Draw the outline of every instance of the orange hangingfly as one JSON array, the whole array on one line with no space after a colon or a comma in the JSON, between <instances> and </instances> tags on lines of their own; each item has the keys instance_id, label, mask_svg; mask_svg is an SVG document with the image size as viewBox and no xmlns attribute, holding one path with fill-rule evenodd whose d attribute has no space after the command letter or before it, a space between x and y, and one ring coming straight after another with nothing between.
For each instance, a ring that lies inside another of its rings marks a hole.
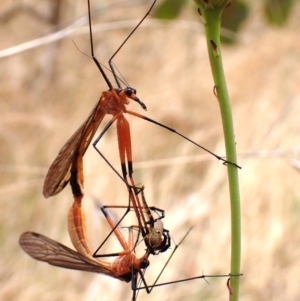
<instances>
[{"instance_id":1,"label":"orange hangingfly","mask_svg":"<svg viewBox=\"0 0 300 301\"><path fill-rule=\"evenodd\" d=\"M41 234L33 232L26 232L21 235L19 242L23 250L34 259L46 262L52 265L70 269L98 273L118 279L122 281L129 282L133 281L133 286L136 285L138 275L141 271L149 266L148 253L146 252L142 257L138 258L136 256L133 252L134 244L132 232L130 228L128 245L124 239L125 247L123 252L118 253L117 258L112 262L108 262L94 258L91 253L82 251L83 249L78 248L77 252ZM107 256L117 256L114 254L110 254Z\"/></svg>"},{"instance_id":2,"label":"orange hangingfly","mask_svg":"<svg viewBox=\"0 0 300 301\"><path fill-rule=\"evenodd\" d=\"M125 282L131 282L131 287L133 291L133 296L132 300L136 301L136 293L138 290L145 289L147 293L150 293L154 287L178 283L198 279L203 279L211 277L226 277L241 276L239 275L204 275L157 284L157 282L171 258L188 233L183 238L180 242L174 249L168 260L152 285L147 285L144 276L145 269L149 266L148 253L146 252L142 257L138 258L136 256L130 248L134 246L132 232L132 228L129 228L129 238L128 245L125 241L126 249L120 253L108 254L105 256L118 256L113 262L108 262L94 258L90 253L79 253L82 251L77 250L77 252L41 234L33 232L25 232L20 236L19 243L22 248L28 255L37 260L49 263L51 265L69 269L97 273L112 277ZM138 275L145 286L137 286Z\"/></svg>"},{"instance_id":3,"label":"orange hangingfly","mask_svg":"<svg viewBox=\"0 0 300 301\"><path fill-rule=\"evenodd\" d=\"M44 182L43 194L47 198L60 192L67 184L70 180L71 174L71 167L75 157L83 156L105 115L110 113L113 117L98 137L93 144L96 150L104 157L96 146L100 139L112 124L116 121L117 125L118 143L122 169L122 175L125 180L128 174L130 178L133 172L131 143L129 123L125 117L124 113L143 119L158 125L180 136L204 150L225 164L230 164L239 167L236 163L232 163L217 155L193 141L171 128L145 116L127 109L126 107L132 100L140 104L141 107L146 110L146 106L136 95L136 90L129 86L122 88L118 77L113 67L112 60L130 37L150 13L156 1L154 1L146 14L138 24L132 31L109 60L109 65L118 88L114 88L94 54L91 20L90 2L88 1L88 7L90 34L91 52L92 57L108 86L109 90L102 92L100 99L86 120L71 137L62 148L49 169ZM104 158L109 165L111 166L109 162Z\"/></svg>"},{"instance_id":4,"label":"orange hangingfly","mask_svg":"<svg viewBox=\"0 0 300 301\"><path fill-rule=\"evenodd\" d=\"M86 233L85 215L81 206L75 199L74 203L69 211L68 218L68 229L72 243L76 250L75 251L43 235L33 232L26 232L21 235L19 242L23 250L34 259L46 262L54 266L103 274L126 282L132 282L132 287L136 288L138 278L138 274L144 282L143 270L149 266L149 262L148 258L151 252L151 248L147 248L144 255L139 258L134 254L136 242L134 242L133 231L134 226L128 227L129 231L129 236L128 241L125 240L117 225L113 221L107 212L105 207L100 208L123 249L123 252L114 253L103 255L95 255L99 249L93 254L90 249ZM115 255L116 259L112 262L108 262L98 259L100 257L111 257ZM151 233L151 240L154 249L160 243L155 241L154 235ZM149 208L145 200L146 209L150 211L146 215L151 215L150 222L155 223ZM161 223L159 228L163 233L163 224ZM160 238L160 233L156 232L156 239ZM135 300L135 288L133 301ZM164 218L162 215L159 219ZM147 287L146 281L144 284Z\"/></svg>"}]
</instances>

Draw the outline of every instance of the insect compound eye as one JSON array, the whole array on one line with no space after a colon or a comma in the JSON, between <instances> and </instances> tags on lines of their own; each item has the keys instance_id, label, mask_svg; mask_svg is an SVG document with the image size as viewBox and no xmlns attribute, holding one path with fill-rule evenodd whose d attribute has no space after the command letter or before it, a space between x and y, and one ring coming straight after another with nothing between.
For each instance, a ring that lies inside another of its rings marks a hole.
<instances>
[{"instance_id":1,"label":"insect compound eye","mask_svg":"<svg viewBox=\"0 0 300 301\"><path fill-rule=\"evenodd\" d=\"M148 267L150 263L148 259L146 258L144 258L141 262L141 267L140 265L141 269L144 269Z\"/></svg>"},{"instance_id":2,"label":"insect compound eye","mask_svg":"<svg viewBox=\"0 0 300 301\"><path fill-rule=\"evenodd\" d=\"M124 91L125 91L125 93L129 98L132 94L136 94L136 90L130 87L126 87Z\"/></svg>"}]
</instances>

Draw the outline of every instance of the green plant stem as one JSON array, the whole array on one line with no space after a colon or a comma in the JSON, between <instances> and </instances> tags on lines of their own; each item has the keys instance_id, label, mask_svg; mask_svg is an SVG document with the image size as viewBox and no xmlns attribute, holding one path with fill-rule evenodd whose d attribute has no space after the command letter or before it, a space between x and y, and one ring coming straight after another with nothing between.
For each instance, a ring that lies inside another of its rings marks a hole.
<instances>
[{"instance_id":1,"label":"green plant stem","mask_svg":"<svg viewBox=\"0 0 300 301\"><path fill-rule=\"evenodd\" d=\"M222 63L220 39L220 27L221 23L220 18L223 8L216 6L216 7L201 9L201 15L204 26L211 68L215 86L215 90L217 95L221 113L224 134L227 160L231 162L237 162L234 136L233 123L229 97ZM240 208L239 183L238 178L238 168L232 165L228 164L227 168L228 170L229 189L231 206L231 274L240 274L241 245L241 231ZM237 301L239 297L239 283L240 277L232 277L230 284L234 293L230 297L230 301Z\"/></svg>"}]
</instances>

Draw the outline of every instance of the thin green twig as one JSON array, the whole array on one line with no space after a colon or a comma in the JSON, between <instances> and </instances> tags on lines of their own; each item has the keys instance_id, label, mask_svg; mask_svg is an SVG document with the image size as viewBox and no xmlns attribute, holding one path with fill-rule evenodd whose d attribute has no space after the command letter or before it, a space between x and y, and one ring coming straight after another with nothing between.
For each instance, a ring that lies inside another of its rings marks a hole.
<instances>
[{"instance_id":1,"label":"thin green twig","mask_svg":"<svg viewBox=\"0 0 300 301\"><path fill-rule=\"evenodd\" d=\"M196 0L196 2L199 6L199 13L205 29L205 33L210 62L215 88L215 93L218 99L222 120L225 143L227 160L231 162L237 163L233 124L230 102L223 68L221 52L220 35L221 16L223 11L229 4L231 0ZM229 164L227 165L228 173L229 188L231 211L231 274L240 274L241 247L241 226L240 203L239 189L238 172L238 168ZM240 277L232 277L230 283L233 293L229 298L232 301L237 301L239 298L239 285Z\"/></svg>"}]
</instances>

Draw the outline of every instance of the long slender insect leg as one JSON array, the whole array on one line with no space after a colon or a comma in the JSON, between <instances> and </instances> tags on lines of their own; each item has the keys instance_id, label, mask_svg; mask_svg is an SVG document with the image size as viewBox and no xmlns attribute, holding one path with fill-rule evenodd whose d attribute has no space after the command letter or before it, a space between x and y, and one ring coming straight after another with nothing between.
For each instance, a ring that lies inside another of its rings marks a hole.
<instances>
[{"instance_id":1,"label":"long slender insect leg","mask_svg":"<svg viewBox=\"0 0 300 301\"><path fill-rule=\"evenodd\" d=\"M113 233L116 235L120 242L124 250L128 248L127 244L118 227L122 221L131 209L131 201L132 195L131 197L132 192L130 188L129 193L129 202L127 206L103 206L102 205L101 210L103 214L107 220L112 229L108 235L101 244L96 250L93 255L93 257L103 257L106 255L101 255L97 254L98 252L108 239L111 235ZM126 211L116 225L114 222L111 218L106 210L106 208L111 208L109 207L116 208L124 208L128 209Z\"/></svg>"},{"instance_id":2,"label":"long slender insect leg","mask_svg":"<svg viewBox=\"0 0 300 301\"><path fill-rule=\"evenodd\" d=\"M202 149L210 154L220 161L224 161L223 162L224 165L229 164L241 169L241 167L236 163L228 161L220 156L217 155L211 151L197 143L190 139L184 135L178 132L174 129L150 118L138 113L132 111L128 111L127 109L126 113L140 118L148 121L166 129L190 142L191 143Z\"/></svg>"}]
</instances>

